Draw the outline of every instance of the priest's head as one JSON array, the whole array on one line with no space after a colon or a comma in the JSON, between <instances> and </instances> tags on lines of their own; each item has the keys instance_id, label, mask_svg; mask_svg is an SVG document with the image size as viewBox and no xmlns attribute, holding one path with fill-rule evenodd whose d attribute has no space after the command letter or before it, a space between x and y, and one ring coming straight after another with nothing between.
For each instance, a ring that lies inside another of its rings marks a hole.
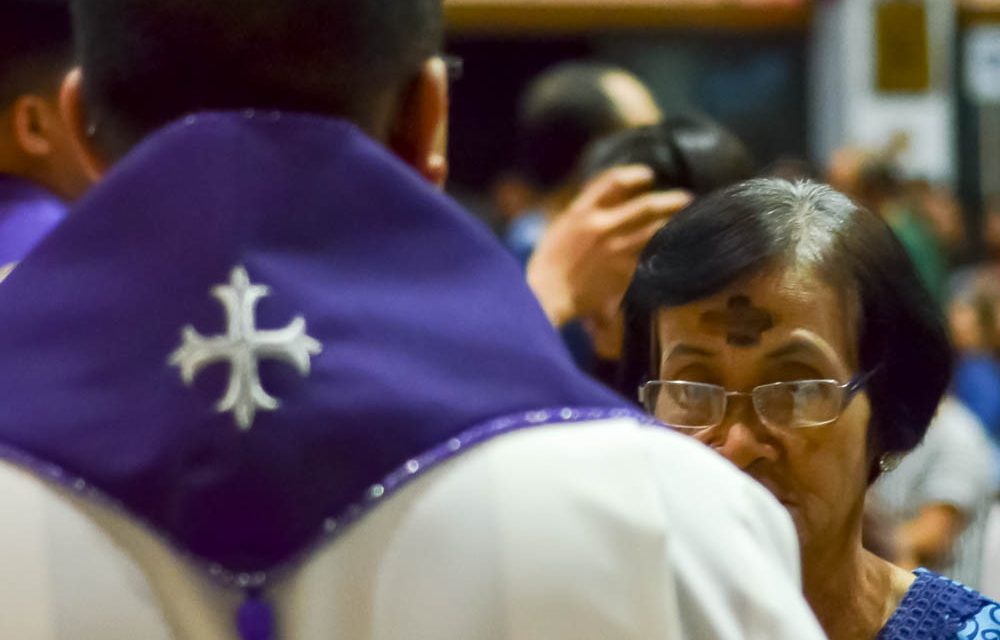
<instances>
[{"instance_id":1,"label":"priest's head","mask_svg":"<svg viewBox=\"0 0 1000 640\"><path fill-rule=\"evenodd\" d=\"M59 113L59 86L72 65L72 34L67 0L4 0L0 5L0 174L14 175L38 184L64 198L71 199L81 194L87 186L82 165L74 150L68 129Z\"/></svg>"},{"instance_id":2,"label":"priest's head","mask_svg":"<svg viewBox=\"0 0 1000 640\"><path fill-rule=\"evenodd\" d=\"M277 110L346 118L386 145L431 180L443 180L444 158L437 145L447 116L447 71L438 56L443 33L441 0L72 0L81 70L69 78L63 90L63 107L95 175L100 173L149 133L185 115L206 110Z\"/></svg>"}]
</instances>

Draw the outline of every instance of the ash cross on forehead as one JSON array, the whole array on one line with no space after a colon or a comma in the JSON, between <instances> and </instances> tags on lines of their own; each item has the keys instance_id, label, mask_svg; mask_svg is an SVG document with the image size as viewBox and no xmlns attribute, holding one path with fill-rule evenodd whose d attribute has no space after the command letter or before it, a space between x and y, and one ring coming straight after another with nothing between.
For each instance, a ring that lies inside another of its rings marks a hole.
<instances>
[{"instance_id":1,"label":"ash cross on forehead","mask_svg":"<svg viewBox=\"0 0 1000 640\"><path fill-rule=\"evenodd\" d=\"M716 310L707 312L702 315L700 324L703 329L714 335L726 335L728 343L735 346L748 347L758 345L764 333L774 328L775 322L773 315L768 311L755 307L751 299L744 295L730 297L725 310Z\"/></svg>"},{"instance_id":2,"label":"ash cross on forehead","mask_svg":"<svg viewBox=\"0 0 1000 640\"><path fill-rule=\"evenodd\" d=\"M305 320L298 316L285 328L271 331L257 330L255 319L257 302L271 293L269 287L252 284L244 267L238 266L232 270L229 284L215 287L211 292L222 304L227 313L228 331L226 335L205 337L191 326L184 327L182 344L170 357L169 363L180 368L182 380L190 386L201 369L217 361L230 361L230 376L227 391L215 408L220 412L232 411L237 425L244 431L251 429L258 410L275 411L280 403L263 388L258 371L258 361L266 358L286 361L296 367L303 377L309 374L312 356L322 352L321 344L307 334Z\"/></svg>"}]
</instances>

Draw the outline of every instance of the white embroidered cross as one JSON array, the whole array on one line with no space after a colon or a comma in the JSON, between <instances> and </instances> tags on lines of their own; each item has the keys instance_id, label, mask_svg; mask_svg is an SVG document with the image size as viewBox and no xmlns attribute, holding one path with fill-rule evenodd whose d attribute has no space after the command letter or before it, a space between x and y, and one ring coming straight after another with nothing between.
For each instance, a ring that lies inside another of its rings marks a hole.
<instances>
[{"instance_id":1,"label":"white embroidered cross","mask_svg":"<svg viewBox=\"0 0 1000 640\"><path fill-rule=\"evenodd\" d=\"M170 356L169 363L179 368L183 382L190 386L199 372L206 366L219 361L230 361L230 373L227 391L215 407L220 413L232 411L237 425L244 431L251 429L258 410L275 411L281 404L263 388L259 377L258 362L263 359L282 360L295 366L301 375L308 376L311 366L311 356L319 354L322 350L321 343L306 334L306 323L302 317L296 317L287 327L277 330L257 330L255 317L257 302L271 293L269 287L251 283L246 268L237 265L232 271L229 284L214 287L211 294L222 303L227 315L228 329L226 335L204 337L190 324L183 329L181 346Z\"/></svg>"}]
</instances>

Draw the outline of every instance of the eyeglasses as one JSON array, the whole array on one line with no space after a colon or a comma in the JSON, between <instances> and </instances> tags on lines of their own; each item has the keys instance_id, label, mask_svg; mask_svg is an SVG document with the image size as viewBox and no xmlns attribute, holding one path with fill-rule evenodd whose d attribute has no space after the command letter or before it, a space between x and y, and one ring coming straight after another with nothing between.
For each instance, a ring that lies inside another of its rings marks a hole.
<instances>
[{"instance_id":1,"label":"eyeglasses","mask_svg":"<svg viewBox=\"0 0 1000 640\"><path fill-rule=\"evenodd\" d=\"M686 381L669 381L659 380L647 382L640 388L639 398L647 411L666 424L679 429L696 431L716 427L724 421L730 397L750 397L755 411L762 423L775 428L811 428L830 424L838 419L857 393L861 391L874 374L874 370L866 374L859 374L845 384L832 380L806 380L782 382L758 386L748 393L730 391L720 386Z\"/></svg>"}]
</instances>

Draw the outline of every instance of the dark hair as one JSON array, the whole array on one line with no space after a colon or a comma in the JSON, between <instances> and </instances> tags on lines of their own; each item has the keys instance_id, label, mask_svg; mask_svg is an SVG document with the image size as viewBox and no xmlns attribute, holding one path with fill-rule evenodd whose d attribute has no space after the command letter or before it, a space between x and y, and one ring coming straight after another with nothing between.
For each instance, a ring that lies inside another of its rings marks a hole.
<instances>
[{"instance_id":1,"label":"dark hair","mask_svg":"<svg viewBox=\"0 0 1000 640\"><path fill-rule=\"evenodd\" d=\"M376 133L386 123L375 121L387 111L387 99L404 90L423 62L439 50L443 32L441 0L411 0L387 2L383 0L72 0L87 103L99 125L98 132L110 152L120 154L146 134L186 114L209 109L273 109L343 116Z\"/></svg>"},{"instance_id":2,"label":"dark hair","mask_svg":"<svg viewBox=\"0 0 1000 640\"><path fill-rule=\"evenodd\" d=\"M583 162L583 171L586 176L593 176L611 167L633 164L644 164L655 172L654 190L684 188L697 195L703 195L749 178L754 175L754 163L748 150L736 136L716 122L704 117L681 116L667 119L660 124L645 126L621 132L598 141L589 150Z\"/></svg>"},{"instance_id":3,"label":"dark hair","mask_svg":"<svg viewBox=\"0 0 1000 640\"><path fill-rule=\"evenodd\" d=\"M767 177L778 178L792 181L803 180L814 180L818 176L818 172L812 164L804 158L798 156L785 154L779 157L764 169L761 175Z\"/></svg>"},{"instance_id":4,"label":"dark hair","mask_svg":"<svg viewBox=\"0 0 1000 640\"><path fill-rule=\"evenodd\" d=\"M776 265L812 268L819 277L857 300L858 355L861 372L877 371L866 387L872 408L869 449L872 462L871 481L878 475L877 459L885 452L908 452L921 441L950 380L953 356L941 311L930 296L902 245L884 221L827 186L805 181L796 183L775 179L756 179L728 188L698 200L673 218L647 245L625 300L626 333L623 363L625 384L630 395L649 375L659 354L651 354L652 317L659 308L683 305L719 292L734 283Z\"/></svg>"},{"instance_id":5,"label":"dark hair","mask_svg":"<svg viewBox=\"0 0 1000 640\"><path fill-rule=\"evenodd\" d=\"M860 198L875 199L886 197L895 197L901 194L903 190L903 181L901 177L899 168L891 160L876 158L863 163L858 174L856 187Z\"/></svg>"},{"instance_id":6,"label":"dark hair","mask_svg":"<svg viewBox=\"0 0 1000 640\"><path fill-rule=\"evenodd\" d=\"M72 31L68 0L3 0L0 4L0 108L6 107L19 97L27 93L52 94L58 91L60 81L72 64Z\"/></svg>"},{"instance_id":7,"label":"dark hair","mask_svg":"<svg viewBox=\"0 0 1000 640\"><path fill-rule=\"evenodd\" d=\"M557 66L545 72L531 83L521 99L518 112L516 136L516 168L525 180L538 189L549 190L557 188L571 180L587 147L597 139L625 128L627 123L613 97L604 86L604 80L610 74L624 71L612 66L591 62L569 62Z\"/></svg>"}]
</instances>

